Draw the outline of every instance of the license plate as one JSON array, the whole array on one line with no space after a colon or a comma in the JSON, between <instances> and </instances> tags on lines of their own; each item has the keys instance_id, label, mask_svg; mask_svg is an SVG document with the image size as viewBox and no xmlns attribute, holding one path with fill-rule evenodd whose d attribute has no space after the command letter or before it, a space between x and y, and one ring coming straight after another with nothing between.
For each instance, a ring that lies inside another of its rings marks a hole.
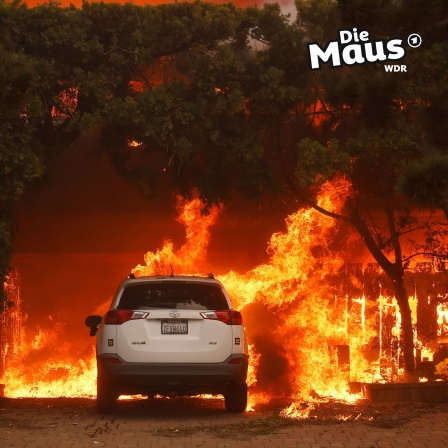
<instances>
[{"instance_id":1,"label":"license plate","mask_svg":"<svg viewBox=\"0 0 448 448\"><path fill-rule=\"evenodd\" d=\"M188 322L185 320L164 320L162 321L161 322L161 333L164 334L188 334Z\"/></svg>"}]
</instances>

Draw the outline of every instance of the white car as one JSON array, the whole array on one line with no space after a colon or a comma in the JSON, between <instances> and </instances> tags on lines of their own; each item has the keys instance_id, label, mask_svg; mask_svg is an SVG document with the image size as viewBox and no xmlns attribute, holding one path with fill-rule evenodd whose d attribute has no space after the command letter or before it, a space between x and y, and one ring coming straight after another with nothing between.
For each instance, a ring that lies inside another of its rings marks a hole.
<instances>
[{"instance_id":1,"label":"white car","mask_svg":"<svg viewBox=\"0 0 448 448\"><path fill-rule=\"evenodd\" d=\"M241 313L233 309L229 298L222 284L211 275L207 278L192 276L133 277L131 273L120 285L105 316L89 316L85 322L92 336L97 335L97 409L101 412L112 411L119 395L141 394L150 396L159 395L167 396L180 395L219 394L224 396L226 411L231 412L244 412L247 405L247 385L248 353L247 342Z\"/></svg>"}]
</instances>

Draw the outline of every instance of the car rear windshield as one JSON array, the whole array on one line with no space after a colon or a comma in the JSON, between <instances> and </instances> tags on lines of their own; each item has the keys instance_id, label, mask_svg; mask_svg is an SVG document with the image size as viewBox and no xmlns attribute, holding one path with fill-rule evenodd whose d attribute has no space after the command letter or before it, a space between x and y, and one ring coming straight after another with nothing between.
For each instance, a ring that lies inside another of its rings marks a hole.
<instances>
[{"instance_id":1,"label":"car rear windshield","mask_svg":"<svg viewBox=\"0 0 448 448\"><path fill-rule=\"evenodd\" d=\"M132 285L126 287L122 294L117 308L130 310L154 308L185 309L212 310L224 310L229 308L226 298L221 288L217 285L213 285L197 283L179 282L173 282L155 282Z\"/></svg>"}]
</instances>

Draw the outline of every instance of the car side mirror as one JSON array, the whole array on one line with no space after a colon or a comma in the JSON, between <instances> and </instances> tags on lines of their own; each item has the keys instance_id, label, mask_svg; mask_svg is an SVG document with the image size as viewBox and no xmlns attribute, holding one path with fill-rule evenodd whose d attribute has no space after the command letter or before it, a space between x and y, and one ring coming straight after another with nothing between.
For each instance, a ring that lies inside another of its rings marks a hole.
<instances>
[{"instance_id":1,"label":"car side mirror","mask_svg":"<svg viewBox=\"0 0 448 448\"><path fill-rule=\"evenodd\" d=\"M90 328L90 336L94 336L97 334L98 328L99 325L102 319L102 316L98 315L90 315L92 316L88 316L85 320L85 325Z\"/></svg>"}]
</instances>

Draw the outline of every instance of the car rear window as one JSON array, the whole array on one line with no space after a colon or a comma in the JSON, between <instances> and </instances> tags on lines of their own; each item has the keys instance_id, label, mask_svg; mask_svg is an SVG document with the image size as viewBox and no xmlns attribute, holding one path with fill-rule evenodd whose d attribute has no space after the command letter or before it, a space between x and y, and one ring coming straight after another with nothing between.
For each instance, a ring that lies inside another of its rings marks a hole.
<instances>
[{"instance_id":1,"label":"car rear window","mask_svg":"<svg viewBox=\"0 0 448 448\"><path fill-rule=\"evenodd\" d=\"M226 298L220 286L198 283L176 282L153 282L127 286L122 294L117 308L130 310L154 308L185 309L212 310L224 310L229 308Z\"/></svg>"}]
</instances>

